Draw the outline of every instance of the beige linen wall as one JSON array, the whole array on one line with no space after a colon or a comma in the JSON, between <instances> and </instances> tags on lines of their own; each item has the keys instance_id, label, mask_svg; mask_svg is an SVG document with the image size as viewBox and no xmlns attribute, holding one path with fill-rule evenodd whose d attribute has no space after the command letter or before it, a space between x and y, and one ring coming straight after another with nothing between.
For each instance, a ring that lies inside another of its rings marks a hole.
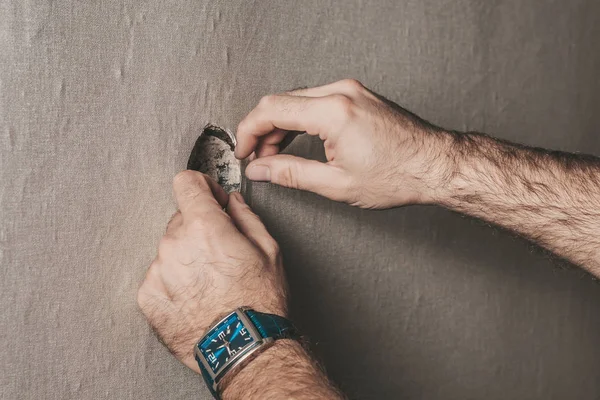
<instances>
[{"instance_id":1,"label":"beige linen wall","mask_svg":"<svg viewBox=\"0 0 600 400\"><path fill-rule=\"evenodd\" d=\"M481 130L525 143L599 154L600 3L593 0L567 1L394 0L378 1L33 1L11 0L0 2L0 339L0 397L6 399L171 399L210 398L199 378L177 363L154 337L136 307L135 293L173 208L170 185L173 175L182 168L201 127L209 121L233 128L263 94L353 77L438 124L457 129ZM246 193L281 244L291 284L295 317L327 364L334 379L355 399L597 399L600 394L600 287L578 270L565 268L524 241L480 223L434 207L416 207L376 212L358 210L308 194L256 183ZM302 136L289 151L322 159L321 144Z\"/></svg>"}]
</instances>

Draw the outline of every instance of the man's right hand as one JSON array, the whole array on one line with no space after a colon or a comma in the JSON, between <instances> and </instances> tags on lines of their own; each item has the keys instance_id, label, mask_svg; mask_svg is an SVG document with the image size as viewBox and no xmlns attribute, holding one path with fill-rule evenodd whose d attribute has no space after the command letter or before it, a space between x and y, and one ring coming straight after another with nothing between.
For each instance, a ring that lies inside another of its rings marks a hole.
<instances>
[{"instance_id":1,"label":"man's right hand","mask_svg":"<svg viewBox=\"0 0 600 400\"><path fill-rule=\"evenodd\" d=\"M327 85L263 97L258 105L238 126L236 156L244 159L254 153L256 157L247 167L246 174L250 180L266 181L288 187L311 191L329 198L365 208L385 208L408 204L433 202L436 190L449 170L444 150L448 141L443 131L369 90L356 80L343 80ZM321 138L324 142L327 164L290 155L279 154L280 144L291 131L302 131Z\"/></svg>"},{"instance_id":2,"label":"man's right hand","mask_svg":"<svg viewBox=\"0 0 600 400\"><path fill-rule=\"evenodd\" d=\"M524 236L600 277L600 157L532 148L495 139L474 132L462 133L441 130L370 91L354 80L345 80L328 85L264 97L259 104L239 125L236 155L243 158L255 153L256 157L246 168L248 179L265 181L314 192L329 198L366 208L384 208L414 203L436 204L501 226ZM305 131L311 135L317 135L324 141L327 163L279 154L279 144L290 131Z\"/></svg>"}]
</instances>

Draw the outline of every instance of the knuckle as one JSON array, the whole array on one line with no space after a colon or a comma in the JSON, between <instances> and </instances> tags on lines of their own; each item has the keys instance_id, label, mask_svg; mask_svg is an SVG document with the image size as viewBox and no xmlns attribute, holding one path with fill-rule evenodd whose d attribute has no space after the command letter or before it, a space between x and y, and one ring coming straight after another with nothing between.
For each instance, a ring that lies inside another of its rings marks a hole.
<instances>
[{"instance_id":1,"label":"knuckle","mask_svg":"<svg viewBox=\"0 0 600 400\"><path fill-rule=\"evenodd\" d=\"M250 122L247 117L238 124L237 130L238 136L240 133L244 133L250 130Z\"/></svg>"},{"instance_id":2,"label":"knuckle","mask_svg":"<svg viewBox=\"0 0 600 400\"><path fill-rule=\"evenodd\" d=\"M354 115L354 104L352 100L346 96L340 94L332 95L332 104L335 108L337 113L341 118L346 119L351 119Z\"/></svg>"},{"instance_id":3,"label":"knuckle","mask_svg":"<svg viewBox=\"0 0 600 400\"><path fill-rule=\"evenodd\" d=\"M198 182L201 182L202 178L202 174L196 171L190 170L185 170L180 172L174 177L173 182L173 188L179 191L182 195L186 196L190 196L195 192L195 188Z\"/></svg>"},{"instance_id":4,"label":"knuckle","mask_svg":"<svg viewBox=\"0 0 600 400\"><path fill-rule=\"evenodd\" d=\"M273 239L273 238L269 237L264 240L264 250L267 255L270 259L275 260L279 256L280 250L279 244Z\"/></svg>"},{"instance_id":5,"label":"knuckle","mask_svg":"<svg viewBox=\"0 0 600 400\"><path fill-rule=\"evenodd\" d=\"M202 188L210 190L210 185L209 180L211 179L208 175L196 171L192 171L192 172L196 172L195 176L195 180L194 183L198 186L202 187Z\"/></svg>"},{"instance_id":6,"label":"knuckle","mask_svg":"<svg viewBox=\"0 0 600 400\"><path fill-rule=\"evenodd\" d=\"M200 174L196 171L189 170L185 170L176 174L173 180L173 185L175 186L179 186L189 184L189 183L194 181L196 174Z\"/></svg>"},{"instance_id":7,"label":"knuckle","mask_svg":"<svg viewBox=\"0 0 600 400\"><path fill-rule=\"evenodd\" d=\"M198 187L207 190L211 189L206 175L197 171L191 170L186 170L180 172L175 176L173 184L173 188L179 190L181 194L185 197L195 197L198 193Z\"/></svg>"},{"instance_id":8,"label":"knuckle","mask_svg":"<svg viewBox=\"0 0 600 400\"><path fill-rule=\"evenodd\" d=\"M276 175L277 183L283 186L296 189L299 189L299 184L298 180L299 168L297 163L291 162L292 163L287 163L284 167L279 170Z\"/></svg>"},{"instance_id":9,"label":"knuckle","mask_svg":"<svg viewBox=\"0 0 600 400\"><path fill-rule=\"evenodd\" d=\"M364 85L359 81L355 79L351 78L347 79L343 79L342 84L354 91L359 91L363 89L364 89Z\"/></svg>"},{"instance_id":10,"label":"knuckle","mask_svg":"<svg viewBox=\"0 0 600 400\"><path fill-rule=\"evenodd\" d=\"M267 108L273 105L273 104L275 100L275 95L266 95L261 98L258 104L261 108Z\"/></svg>"}]
</instances>

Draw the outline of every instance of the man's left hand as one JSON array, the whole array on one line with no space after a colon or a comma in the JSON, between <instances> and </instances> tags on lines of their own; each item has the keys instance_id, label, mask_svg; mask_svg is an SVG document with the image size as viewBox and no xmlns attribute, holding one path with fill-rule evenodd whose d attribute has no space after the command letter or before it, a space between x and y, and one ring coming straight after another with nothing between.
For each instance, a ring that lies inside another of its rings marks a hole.
<instances>
[{"instance_id":1,"label":"man's left hand","mask_svg":"<svg viewBox=\"0 0 600 400\"><path fill-rule=\"evenodd\" d=\"M183 363L195 371L199 372L193 353L194 345L217 320L238 307L249 306L259 311L287 316L286 282L277 243L269 234L260 220L245 203L238 192L228 196L218 184L206 176L196 171L183 171L175 177L173 187L179 210L170 221L165 234L160 242L157 257L148 269L147 274L138 292L138 304L156 333L173 354Z\"/></svg>"}]
</instances>

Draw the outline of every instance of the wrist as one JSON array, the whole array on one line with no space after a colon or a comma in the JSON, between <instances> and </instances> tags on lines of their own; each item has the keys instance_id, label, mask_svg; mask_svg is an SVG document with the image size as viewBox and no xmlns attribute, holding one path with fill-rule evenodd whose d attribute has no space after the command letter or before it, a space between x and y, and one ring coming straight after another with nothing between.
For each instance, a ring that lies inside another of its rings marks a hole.
<instances>
[{"instance_id":1,"label":"wrist","mask_svg":"<svg viewBox=\"0 0 600 400\"><path fill-rule=\"evenodd\" d=\"M461 160L464 154L461 150L462 146L460 143L468 141L468 134L456 131L451 131L443 130L437 134L435 138L436 142L435 161L433 161L434 168L432 170L432 175L436 175L431 179L431 183L429 196L431 204L444 205L453 197L453 193L457 178L460 179L458 169L462 164Z\"/></svg>"},{"instance_id":2,"label":"wrist","mask_svg":"<svg viewBox=\"0 0 600 400\"><path fill-rule=\"evenodd\" d=\"M255 381L259 381L263 378L261 376L270 365L278 360L284 360L292 356L295 351L294 346L299 344L292 340L280 340L275 342L272 346L251 360L238 370L233 372L232 376L226 376L223 380L220 386L223 400L240 398L247 392L251 392L261 389L253 387Z\"/></svg>"},{"instance_id":3,"label":"wrist","mask_svg":"<svg viewBox=\"0 0 600 400\"><path fill-rule=\"evenodd\" d=\"M457 199L466 199L479 194L496 169L501 166L493 161L498 150L495 146L495 142L485 135L475 132L444 131L441 137L443 143L440 147L444 151L439 156L440 170L432 196L432 204L454 209L461 203ZM507 164L506 168L510 168Z\"/></svg>"},{"instance_id":4,"label":"wrist","mask_svg":"<svg viewBox=\"0 0 600 400\"><path fill-rule=\"evenodd\" d=\"M341 398L338 393L329 382L321 369L299 342L295 340L278 340L269 348L261 353L233 375L224 379L221 386L222 400L243 398L249 399L290 398L324 398L332 399Z\"/></svg>"},{"instance_id":5,"label":"wrist","mask_svg":"<svg viewBox=\"0 0 600 400\"><path fill-rule=\"evenodd\" d=\"M461 153L456 143L466 139L462 133L437 129L433 131L426 131L421 133L420 149L414 153L419 154L418 161L414 163L412 175L416 204L444 204L451 196L453 181L456 177L457 167L460 163Z\"/></svg>"}]
</instances>

